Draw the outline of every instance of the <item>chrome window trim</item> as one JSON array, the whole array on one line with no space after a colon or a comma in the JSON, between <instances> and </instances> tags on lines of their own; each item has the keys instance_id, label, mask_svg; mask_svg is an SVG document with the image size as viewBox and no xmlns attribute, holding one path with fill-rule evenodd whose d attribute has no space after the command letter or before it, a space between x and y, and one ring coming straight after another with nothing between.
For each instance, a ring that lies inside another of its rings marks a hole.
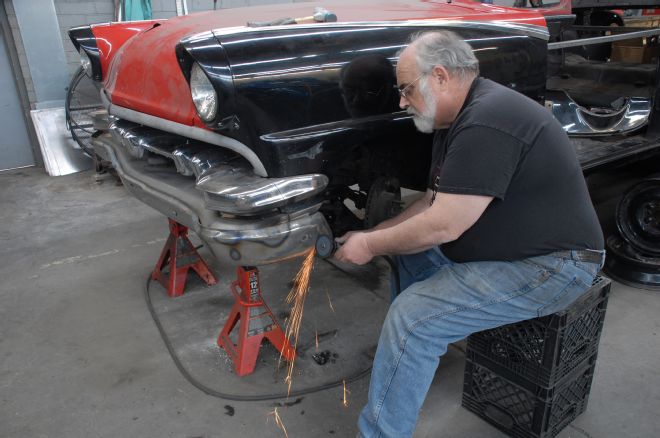
<instances>
[{"instance_id":1,"label":"chrome window trim","mask_svg":"<svg viewBox=\"0 0 660 438\"><path fill-rule=\"evenodd\" d=\"M415 27L446 26L460 28L498 30L507 30L517 35L527 36L548 41L550 36L547 27L529 24L518 24L505 21L501 22L473 21L464 21L452 19L429 19L425 20L381 21L347 22L319 23L258 27L237 27L221 28L212 30L213 35L217 37L236 35L255 32L266 32L282 30L307 29L373 28L371 27ZM208 31L189 36L181 40L183 44L203 37Z\"/></svg>"},{"instance_id":2,"label":"chrome window trim","mask_svg":"<svg viewBox=\"0 0 660 438\"><path fill-rule=\"evenodd\" d=\"M564 20L575 19L577 15L573 14L563 14L561 15L551 15L545 16L546 21L546 23L548 19L553 20Z\"/></svg>"},{"instance_id":3,"label":"chrome window trim","mask_svg":"<svg viewBox=\"0 0 660 438\"><path fill-rule=\"evenodd\" d=\"M610 35L588 38L574 40L562 41L548 44L548 50L555 50L573 47L583 46L625 40L635 38L660 35L660 29L650 29L652 30L633 31L624 33L617 35Z\"/></svg>"}]
</instances>

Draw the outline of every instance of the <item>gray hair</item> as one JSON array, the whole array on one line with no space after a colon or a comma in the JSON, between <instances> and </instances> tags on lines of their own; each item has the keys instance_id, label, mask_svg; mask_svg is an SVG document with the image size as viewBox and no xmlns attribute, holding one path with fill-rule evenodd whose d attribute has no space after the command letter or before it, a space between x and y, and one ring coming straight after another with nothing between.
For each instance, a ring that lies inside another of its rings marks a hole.
<instances>
[{"instance_id":1,"label":"gray hair","mask_svg":"<svg viewBox=\"0 0 660 438\"><path fill-rule=\"evenodd\" d=\"M479 63L472 50L470 45L453 32L443 30L441 31L426 31L413 34L410 39L410 44L415 49L414 53L420 73L427 74L431 72L434 66L441 65L452 73L457 73L464 79L471 79L479 74Z\"/></svg>"}]
</instances>

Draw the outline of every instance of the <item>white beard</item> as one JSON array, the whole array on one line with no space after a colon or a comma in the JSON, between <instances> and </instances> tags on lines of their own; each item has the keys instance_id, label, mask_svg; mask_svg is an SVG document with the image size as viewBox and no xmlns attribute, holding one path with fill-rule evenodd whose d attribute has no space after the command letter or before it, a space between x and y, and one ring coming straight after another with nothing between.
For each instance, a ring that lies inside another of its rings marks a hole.
<instances>
[{"instance_id":1,"label":"white beard","mask_svg":"<svg viewBox=\"0 0 660 438\"><path fill-rule=\"evenodd\" d=\"M419 91L422 95L424 100L425 108L421 113L409 106L407 110L408 114L412 115L415 126L420 132L427 133L432 133L435 128L435 118L437 110L437 101L433 93L428 90L428 84L425 78L421 78L419 86Z\"/></svg>"}]
</instances>

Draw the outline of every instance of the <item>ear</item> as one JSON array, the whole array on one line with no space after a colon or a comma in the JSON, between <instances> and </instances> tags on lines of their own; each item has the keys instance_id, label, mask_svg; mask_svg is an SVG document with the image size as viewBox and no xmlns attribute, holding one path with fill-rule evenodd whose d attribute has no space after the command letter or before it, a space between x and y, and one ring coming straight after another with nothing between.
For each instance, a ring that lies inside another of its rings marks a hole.
<instances>
[{"instance_id":1,"label":"ear","mask_svg":"<svg viewBox=\"0 0 660 438\"><path fill-rule=\"evenodd\" d=\"M448 70L443 66L441 65L438 65L434 66L431 73L434 80L438 82L441 85L445 85L448 81L450 77Z\"/></svg>"}]
</instances>

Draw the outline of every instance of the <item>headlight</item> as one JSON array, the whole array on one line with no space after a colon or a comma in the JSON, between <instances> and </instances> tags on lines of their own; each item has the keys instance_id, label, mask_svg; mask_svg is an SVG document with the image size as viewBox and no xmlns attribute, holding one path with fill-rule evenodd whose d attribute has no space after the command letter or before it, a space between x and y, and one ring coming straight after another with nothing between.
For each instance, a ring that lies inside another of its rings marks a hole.
<instances>
[{"instance_id":1,"label":"headlight","mask_svg":"<svg viewBox=\"0 0 660 438\"><path fill-rule=\"evenodd\" d=\"M190 86L192 98L197 111L201 119L206 122L210 122L215 118L217 111L217 95L210 81L204 72L198 64L194 63L191 71Z\"/></svg>"},{"instance_id":2,"label":"headlight","mask_svg":"<svg viewBox=\"0 0 660 438\"><path fill-rule=\"evenodd\" d=\"M90 59L86 52L81 47L80 52L80 59L81 65L87 76L91 77L93 76L91 60Z\"/></svg>"}]
</instances>

